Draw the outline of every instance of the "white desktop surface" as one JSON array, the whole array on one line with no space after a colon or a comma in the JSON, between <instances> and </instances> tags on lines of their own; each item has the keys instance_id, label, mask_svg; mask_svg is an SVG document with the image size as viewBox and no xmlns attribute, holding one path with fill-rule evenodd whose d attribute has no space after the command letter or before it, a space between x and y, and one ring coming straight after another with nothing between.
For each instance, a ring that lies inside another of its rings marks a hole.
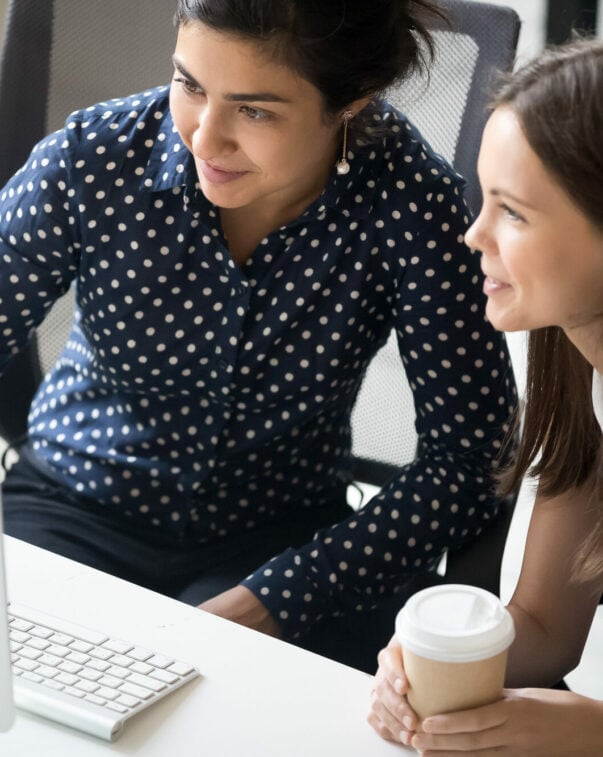
<instances>
[{"instance_id":1,"label":"white desktop surface","mask_svg":"<svg viewBox=\"0 0 603 757\"><path fill-rule=\"evenodd\" d=\"M385 742L376 735L365 721L372 679L368 675L287 644L11 538L5 537L9 600L30 605L197 665L202 676L129 721L119 739L112 744L18 710L14 729L0 736L1 757L89 757L114 753L150 757L316 757L400 757L417 754L413 750Z\"/></svg>"}]
</instances>

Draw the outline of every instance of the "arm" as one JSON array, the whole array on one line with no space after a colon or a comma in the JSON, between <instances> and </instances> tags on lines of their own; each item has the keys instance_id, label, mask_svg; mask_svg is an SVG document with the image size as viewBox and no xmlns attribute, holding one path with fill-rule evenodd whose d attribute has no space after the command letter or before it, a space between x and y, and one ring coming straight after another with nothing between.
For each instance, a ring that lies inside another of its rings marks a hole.
<instances>
[{"instance_id":1,"label":"arm","mask_svg":"<svg viewBox=\"0 0 603 757\"><path fill-rule=\"evenodd\" d=\"M378 597L390 594L416 573L430 569L445 550L458 547L477 536L498 505L490 477L514 398L514 383L504 340L485 322L478 261L461 242L467 220L458 181L439 176L425 191L430 198L421 209L427 219L418 230L416 220L408 215L400 222L395 247L388 248L392 317L415 400L420 443L418 456L358 513L316 535L314 541L300 548L288 550L257 570L244 583L267 608L280 625L286 638L296 638L324 615L372 608ZM394 201L407 208L410 200L407 195Z\"/></svg>"},{"instance_id":2,"label":"arm","mask_svg":"<svg viewBox=\"0 0 603 757\"><path fill-rule=\"evenodd\" d=\"M77 270L79 250L76 228L77 213L72 205L71 193L75 190L68 173L67 132L57 132L38 143L24 166L0 192L0 324L0 373L12 355L26 343L33 328L40 323L56 299L66 292Z\"/></svg>"},{"instance_id":3,"label":"arm","mask_svg":"<svg viewBox=\"0 0 603 757\"><path fill-rule=\"evenodd\" d=\"M603 753L603 703L571 692L543 689L516 689L505 690L503 699L495 704L469 711L429 718L422 723L427 733L414 735L410 743L426 757L461 753L478 755L495 754L501 757L525 757L543 755L550 757L597 757Z\"/></svg>"},{"instance_id":4,"label":"arm","mask_svg":"<svg viewBox=\"0 0 603 757\"><path fill-rule=\"evenodd\" d=\"M550 685L563 677L579 660L603 586L603 580L583 584L570 581L574 557L588 533L596 526L597 508L588 508L588 495L583 489L569 491L553 499L537 497L529 528L524 560L518 586L508 606L516 624L517 635L509 656L507 680L509 685ZM603 704L572 693L538 689L506 690L504 699L499 703L463 713L429 718L422 725L430 736L416 736L412 742L415 747L427 750L437 747L455 749L499 748L502 754L517 755L519 749L533 749L535 754L565 754L570 738L574 754L599 754L603 737ZM393 638L388 648L379 655L380 666L375 681L375 693L370 705L369 722L385 738L411 743L417 722L404 697L406 686L399 645Z\"/></svg>"},{"instance_id":5,"label":"arm","mask_svg":"<svg viewBox=\"0 0 603 757\"><path fill-rule=\"evenodd\" d=\"M582 583L572 581L571 577L575 556L586 537L596 527L597 509L589 507L587 491L583 488L570 490L552 499L537 496L530 523L519 582L508 607L516 623L517 637L510 651L507 673L507 686L553 685L578 664L598 602L603 592L603 577L596 582Z\"/></svg>"}]
</instances>

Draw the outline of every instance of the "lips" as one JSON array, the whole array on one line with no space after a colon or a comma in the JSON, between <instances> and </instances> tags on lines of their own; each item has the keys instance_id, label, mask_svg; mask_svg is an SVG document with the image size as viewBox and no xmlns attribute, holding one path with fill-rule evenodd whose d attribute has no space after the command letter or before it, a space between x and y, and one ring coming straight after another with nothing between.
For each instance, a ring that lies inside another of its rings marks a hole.
<instances>
[{"instance_id":1,"label":"lips","mask_svg":"<svg viewBox=\"0 0 603 757\"><path fill-rule=\"evenodd\" d=\"M225 184L237 180L247 173L246 171L233 171L215 166L205 161L200 161L200 165L201 171L204 177L208 181L215 184Z\"/></svg>"},{"instance_id":2,"label":"lips","mask_svg":"<svg viewBox=\"0 0 603 757\"><path fill-rule=\"evenodd\" d=\"M511 285L494 278L493 276L486 275L484 280L483 287L483 291L488 297L504 290L510 289Z\"/></svg>"}]
</instances>

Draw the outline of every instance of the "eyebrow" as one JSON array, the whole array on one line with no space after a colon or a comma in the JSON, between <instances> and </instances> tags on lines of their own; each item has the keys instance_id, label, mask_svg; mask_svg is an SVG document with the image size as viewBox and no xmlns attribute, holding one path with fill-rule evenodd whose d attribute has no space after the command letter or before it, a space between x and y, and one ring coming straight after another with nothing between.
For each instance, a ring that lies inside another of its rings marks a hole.
<instances>
[{"instance_id":1,"label":"eyebrow","mask_svg":"<svg viewBox=\"0 0 603 757\"><path fill-rule=\"evenodd\" d=\"M496 197L507 197L513 201L524 206L533 210L537 210L534 206L518 197L512 193L502 189L495 188L489 191L489 195Z\"/></svg>"},{"instance_id":2,"label":"eyebrow","mask_svg":"<svg viewBox=\"0 0 603 757\"><path fill-rule=\"evenodd\" d=\"M239 102L264 102L287 103L291 103L291 100L270 92L258 92L256 93L228 93L224 95L224 99L228 101ZM198 82L174 56L172 59L175 68L195 86L203 90L203 86Z\"/></svg>"}]
</instances>

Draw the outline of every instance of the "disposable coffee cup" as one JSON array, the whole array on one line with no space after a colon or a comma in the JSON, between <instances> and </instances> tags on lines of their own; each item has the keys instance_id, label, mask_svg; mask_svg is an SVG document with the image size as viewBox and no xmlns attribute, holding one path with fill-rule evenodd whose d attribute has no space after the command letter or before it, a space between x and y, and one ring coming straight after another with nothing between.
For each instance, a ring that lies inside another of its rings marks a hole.
<instances>
[{"instance_id":1,"label":"disposable coffee cup","mask_svg":"<svg viewBox=\"0 0 603 757\"><path fill-rule=\"evenodd\" d=\"M497 596L482 589L466 585L448 584L428 588L412 595L397 615L395 625L397 638L401 644L405 671L409 685L407 700L421 721L431 715L466 709L494 702L501 698L505 675L507 651L515 636L513 619Z\"/></svg>"}]
</instances>

